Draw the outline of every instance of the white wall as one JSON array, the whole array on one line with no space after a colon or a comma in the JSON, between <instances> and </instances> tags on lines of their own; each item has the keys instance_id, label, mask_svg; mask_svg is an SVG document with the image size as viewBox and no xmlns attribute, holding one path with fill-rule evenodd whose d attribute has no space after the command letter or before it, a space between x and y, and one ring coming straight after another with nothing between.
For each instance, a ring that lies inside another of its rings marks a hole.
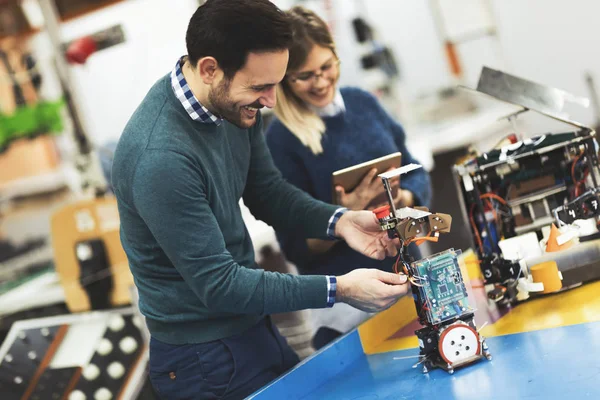
<instances>
[{"instance_id":1,"label":"white wall","mask_svg":"<svg viewBox=\"0 0 600 400\"><path fill-rule=\"evenodd\" d=\"M583 73L590 70L597 78L600 86L600 53L596 51L600 46L600 36L594 29L600 10L600 2L585 0L490 0L498 29L499 48L495 47L493 39L485 38L459 46L459 52L466 76L466 83L470 86L476 85L481 66L486 65L547 85L556 87L581 96L590 96ZM334 0L338 19L351 18L359 14L377 29L382 42L393 48L400 65L403 82L404 95L413 99L444 86L454 85L434 22L429 1L409 0ZM343 57L351 62L357 47L352 36L345 33L335 35ZM342 84L361 84L361 72L356 68L343 70ZM587 108L572 114L573 118L589 124L594 121L595 115L593 109Z\"/></svg>"},{"instance_id":2,"label":"white wall","mask_svg":"<svg viewBox=\"0 0 600 400\"><path fill-rule=\"evenodd\" d=\"M600 37L596 28L600 11L600 2L585 0L529 0L525 2L517 0L494 0L494 6L499 24L499 32L506 56L510 61L510 70L515 74L583 96L590 96L584 77L585 71L592 71L600 88ZM574 119L587 123L593 123L596 113L590 108L573 114Z\"/></svg>"},{"instance_id":3,"label":"white wall","mask_svg":"<svg viewBox=\"0 0 600 400\"><path fill-rule=\"evenodd\" d=\"M167 2L159 0L129 0L62 25L63 36L66 41L121 22L126 33L126 43L93 55L85 66L72 67L75 84L84 101L80 106L88 129L94 141L101 143L118 138L126 121L154 81L171 69L177 57L185 53L184 38L188 20L198 4L198 0L179 0ZM485 39L462 46L460 52L470 86L475 84L482 64L486 64L514 74L584 96L589 96L583 74L588 69L600 79L600 36L592 29L600 12L600 2L585 0L527 0L491 0L498 27L502 54L496 51L489 40ZM342 62L342 84L365 86L365 73L359 69L359 57L362 50L355 41L350 22L353 17L360 15L372 23L383 43L391 46L397 57L401 69L403 97L412 99L453 83L434 23L428 0L332 0L334 30ZM302 2L327 18L323 0L310 0ZM572 117L591 124L595 113L589 109L580 111ZM294 4L295 0L273 0L284 9ZM44 39L38 39L38 50L43 54L48 52Z\"/></svg>"},{"instance_id":4,"label":"white wall","mask_svg":"<svg viewBox=\"0 0 600 400\"><path fill-rule=\"evenodd\" d=\"M449 75L428 6L429 1L408 1L378 0L372 1L353 0L356 4L361 17L367 20L377 32L379 41L391 48L396 56L399 66L401 78L406 83L402 86L409 92L408 96L412 98L424 92L431 92L449 83Z\"/></svg>"},{"instance_id":5,"label":"white wall","mask_svg":"<svg viewBox=\"0 0 600 400\"><path fill-rule=\"evenodd\" d=\"M83 103L78 104L85 127L93 141L100 144L118 139L127 121L152 84L159 78L170 71L179 57L185 54L185 34L189 19L198 6L198 0L179 0L167 2L163 0L128 0L65 23L61 24L61 34L64 42L104 29L117 24L122 24L126 42L92 55L84 66L71 66L74 87ZM51 56L49 42L44 33L34 40L35 53L49 66L48 58ZM45 90L51 97L58 89L56 83L48 78Z\"/></svg>"}]
</instances>

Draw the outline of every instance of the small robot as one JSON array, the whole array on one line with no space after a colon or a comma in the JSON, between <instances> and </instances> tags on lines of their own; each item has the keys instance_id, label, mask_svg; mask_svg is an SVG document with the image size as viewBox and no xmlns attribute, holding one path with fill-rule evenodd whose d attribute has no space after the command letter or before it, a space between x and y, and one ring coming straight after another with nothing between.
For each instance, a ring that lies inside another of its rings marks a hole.
<instances>
[{"instance_id":1,"label":"small robot","mask_svg":"<svg viewBox=\"0 0 600 400\"><path fill-rule=\"evenodd\" d=\"M460 250L450 249L416 261L408 254L408 244L413 243L418 245L426 241L437 241L440 233L449 233L452 220L451 215L431 213L427 208L395 208L390 180L421 166L412 164L379 175L386 191L389 204L378 208L373 211L378 219L382 229L387 231L389 238L399 238L401 248L393 270L399 274L405 274L410 282L419 321L424 327L415 332L419 340L421 362L423 366L423 374L434 368L440 368L452 374L456 368L465 366L485 358L492 359L484 338L479 334L474 319L474 312L469 303L468 294L459 263Z\"/></svg>"}]
</instances>

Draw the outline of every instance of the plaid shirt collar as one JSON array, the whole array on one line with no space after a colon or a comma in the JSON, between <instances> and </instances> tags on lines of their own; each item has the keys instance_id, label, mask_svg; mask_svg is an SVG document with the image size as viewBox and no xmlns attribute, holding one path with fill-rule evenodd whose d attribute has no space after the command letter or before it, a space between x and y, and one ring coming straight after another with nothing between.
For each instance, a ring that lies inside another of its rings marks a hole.
<instances>
[{"instance_id":1,"label":"plaid shirt collar","mask_svg":"<svg viewBox=\"0 0 600 400\"><path fill-rule=\"evenodd\" d=\"M194 121L198 121L202 123L212 123L219 125L222 123L223 119L213 114L199 102L190 89L181 68L185 60L186 56L182 56L177 62L174 68L171 72L171 84L175 95L181 103L188 114Z\"/></svg>"}]
</instances>

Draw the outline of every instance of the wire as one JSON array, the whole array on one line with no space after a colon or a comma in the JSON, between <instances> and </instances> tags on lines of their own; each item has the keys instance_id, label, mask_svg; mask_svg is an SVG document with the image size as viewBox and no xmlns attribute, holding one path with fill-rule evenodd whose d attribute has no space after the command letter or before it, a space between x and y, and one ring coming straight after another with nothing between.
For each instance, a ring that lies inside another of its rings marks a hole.
<instances>
[{"instance_id":1,"label":"wire","mask_svg":"<svg viewBox=\"0 0 600 400\"><path fill-rule=\"evenodd\" d=\"M439 238L437 235L432 236L433 231L429 231L426 236L416 237L416 236L407 240L406 245L411 244L409 243L414 243L418 246L425 242L426 241L434 242L438 242Z\"/></svg>"},{"instance_id":2,"label":"wire","mask_svg":"<svg viewBox=\"0 0 600 400\"><path fill-rule=\"evenodd\" d=\"M433 242L438 242L439 238L438 236L422 236L424 237L414 238L411 241L412 244L414 242L418 247L426 241Z\"/></svg>"},{"instance_id":3,"label":"wire","mask_svg":"<svg viewBox=\"0 0 600 400\"><path fill-rule=\"evenodd\" d=\"M393 357L393 360L400 360L416 358L421 358L426 356L424 355L410 355L412 356L395 357Z\"/></svg>"},{"instance_id":4,"label":"wire","mask_svg":"<svg viewBox=\"0 0 600 400\"><path fill-rule=\"evenodd\" d=\"M478 334L488 323L488 321L485 321L477 330Z\"/></svg>"},{"instance_id":5,"label":"wire","mask_svg":"<svg viewBox=\"0 0 600 400\"><path fill-rule=\"evenodd\" d=\"M420 364L428 360L429 356L424 356L424 358L420 361L412 366L412 368L415 368Z\"/></svg>"},{"instance_id":6,"label":"wire","mask_svg":"<svg viewBox=\"0 0 600 400\"><path fill-rule=\"evenodd\" d=\"M403 270L406 275L409 275L409 267L408 262L407 264L404 260L403 262Z\"/></svg>"},{"instance_id":7,"label":"wire","mask_svg":"<svg viewBox=\"0 0 600 400\"><path fill-rule=\"evenodd\" d=\"M414 277L410 277L408 278L412 285L414 285L418 287L422 287L425 285L415 282Z\"/></svg>"},{"instance_id":8,"label":"wire","mask_svg":"<svg viewBox=\"0 0 600 400\"><path fill-rule=\"evenodd\" d=\"M427 281L427 279L418 275L414 275L414 273L409 279L411 282L417 286L418 286L422 287L424 283L428 282Z\"/></svg>"},{"instance_id":9,"label":"wire","mask_svg":"<svg viewBox=\"0 0 600 400\"><path fill-rule=\"evenodd\" d=\"M405 244L408 244L408 240L406 243L402 243L401 249L398 254L398 256L393 266L393 271L397 274L401 274L407 276L407 280L413 285L419 287L423 287L422 283L417 282L417 280L424 281L422 277L411 274L409 270L406 262L402 259L401 255L402 255ZM402 271L399 271L399 266L401 262L402 266Z\"/></svg>"},{"instance_id":10,"label":"wire","mask_svg":"<svg viewBox=\"0 0 600 400\"><path fill-rule=\"evenodd\" d=\"M471 209L469 213L469 220L474 233L477 244L480 250L481 254L484 254L483 244L480 236L479 231L475 223L473 213L475 208L475 204L472 204Z\"/></svg>"},{"instance_id":11,"label":"wire","mask_svg":"<svg viewBox=\"0 0 600 400\"><path fill-rule=\"evenodd\" d=\"M575 168L578 161L583 157L584 153L583 152L576 156L572 164L571 169L571 176L574 183L578 181L577 180L575 177Z\"/></svg>"},{"instance_id":12,"label":"wire","mask_svg":"<svg viewBox=\"0 0 600 400\"><path fill-rule=\"evenodd\" d=\"M506 200L500 196L494 193L485 193L480 195L480 199L488 201L486 203L493 215L494 221L499 231L501 232L503 231L502 227L498 218L498 214L499 210L503 215L510 215L510 209ZM479 249L482 254L484 253L484 247L480 232L475 222L474 213L476 204L472 204L469 213L469 221L474 234L476 243ZM497 202L508 208L509 212L500 211L500 209L494 206L492 200ZM483 216L484 224L487 224L487 221L485 215Z\"/></svg>"},{"instance_id":13,"label":"wire","mask_svg":"<svg viewBox=\"0 0 600 400\"><path fill-rule=\"evenodd\" d=\"M496 194L492 193L485 193L480 196L481 199L494 199L507 206L508 205L505 199L504 199Z\"/></svg>"},{"instance_id":14,"label":"wire","mask_svg":"<svg viewBox=\"0 0 600 400\"><path fill-rule=\"evenodd\" d=\"M575 169L578 163L581 159L583 162L583 158L585 155L584 151L580 153L580 154L576 156L572 164L571 169L571 176L574 186L574 197L578 197L580 193L580 186L583 185L589 174L589 170L584 167L583 172L583 176L581 180L577 180L575 174Z\"/></svg>"}]
</instances>

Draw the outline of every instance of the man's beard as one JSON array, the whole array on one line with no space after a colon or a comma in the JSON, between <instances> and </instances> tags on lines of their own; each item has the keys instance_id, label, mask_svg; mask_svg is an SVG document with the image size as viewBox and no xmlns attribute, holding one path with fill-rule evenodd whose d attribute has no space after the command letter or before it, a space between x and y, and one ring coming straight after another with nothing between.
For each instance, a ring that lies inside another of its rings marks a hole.
<instances>
[{"instance_id":1,"label":"man's beard","mask_svg":"<svg viewBox=\"0 0 600 400\"><path fill-rule=\"evenodd\" d=\"M242 107L236 105L235 101L232 101L229 95L230 80L224 79L215 88L209 91L208 98L211 105L215 113L222 118L242 129L249 129L256 121L256 117L252 123L242 117ZM263 107L258 101L249 106L261 109Z\"/></svg>"}]
</instances>

